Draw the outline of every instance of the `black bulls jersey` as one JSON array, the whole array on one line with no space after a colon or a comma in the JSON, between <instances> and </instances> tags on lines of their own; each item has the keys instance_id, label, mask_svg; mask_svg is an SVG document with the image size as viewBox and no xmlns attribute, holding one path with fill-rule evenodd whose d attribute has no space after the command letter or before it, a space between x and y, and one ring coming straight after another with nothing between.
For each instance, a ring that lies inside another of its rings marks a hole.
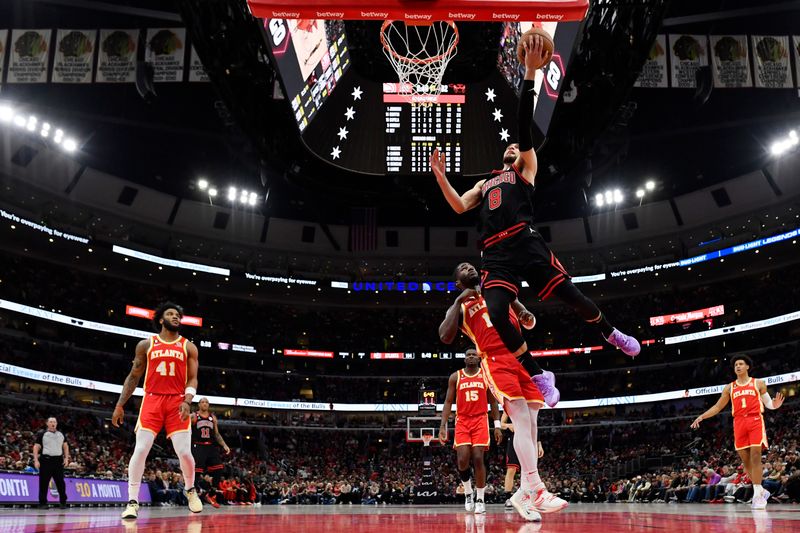
<instances>
[{"instance_id":1,"label":"black bulls jersey","mask_svg":"<svg viewBox=\"0 0 800 533\"><path fill-rule=\"evenodd\" d=\"M193 426L192 437L194 443L210 444L213 442L214 426L214 415L210 413L208 417L203 417L198 413L196 416L196 421Z\"/></svg>"},{"instance_id":2,"label":"black bulls jersey","mask_svg":"<svg viewBox=\"0 0 800 533\"><path fill-rule=\"evenodd\" d=\"M483 247L491 246L496 239L491 239L504 231L522 226L533 225L533 200L534 186L528 183L513 166L506 170L494 170L481 187L482 192L478 230Z\"/></svg>"}]
</instances>

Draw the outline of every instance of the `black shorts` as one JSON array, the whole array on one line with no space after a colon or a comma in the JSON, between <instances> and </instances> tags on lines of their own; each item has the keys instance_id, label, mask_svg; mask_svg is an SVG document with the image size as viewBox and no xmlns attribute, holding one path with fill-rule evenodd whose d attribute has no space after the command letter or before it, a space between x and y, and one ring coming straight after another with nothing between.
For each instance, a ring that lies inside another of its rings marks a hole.
<instances>
[{"instance_id":1,"label":"black shorts","mask_svg":"<svg viewBox=\"0 0 800 533\"><path fill-rule=\"evenodd\" d=\"M520 468L519 461L515 450L513 444L513 440L514 434L513 433L507 438L506 461L506 468L516 468L518 471Z\"/></svg>"},{"instance_id":2,"label":"black shorts","mask_svg":"<svg viewBox=\"0 0 800 533\"><path fill-rule=\"evenodd\" d=\"M521 287L521 282L525 279L541 300L547 299L558 285L571 278L539 233L532 226L527 229L490 247L483 250L481 268L481 287L484 289L497 287L506 289L517 295Z\"/></svg>"},{"instance_id":3,"label":"black shorts","mask_svg":"<svg viewBox=\"0 0 800 533\"><path fill-rule=\"evenodd\" d=\"M221 471L224 467L220 458L218 447L214 444L198 444L196 443L192 445L192 453L195 460L195 471L198 473L212 473Z\"/></svg>"}]
</instances>

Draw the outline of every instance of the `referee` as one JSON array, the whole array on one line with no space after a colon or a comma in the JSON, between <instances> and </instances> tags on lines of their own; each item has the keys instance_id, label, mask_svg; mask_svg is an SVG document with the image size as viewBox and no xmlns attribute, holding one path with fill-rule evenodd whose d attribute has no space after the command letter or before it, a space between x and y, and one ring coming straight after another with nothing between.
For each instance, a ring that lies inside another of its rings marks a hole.
<instances>
[{"instance_id":1,"label":"referee","mask_svg":"<svg viewBox=\"0 0 800 533\"><path fill-rule=\"evenodd\" d=\"M51 479L53 479L59 494L60 508L66 508L66 491L64 477L64 467L68 465L70 461L69 448L64 436L57 428L57 421L55 417L49 417L47 421L47 429L39 432L33 448L34 466L39 472L39 507L47 507L47 493Z\"/></svg>"}]
</instances>

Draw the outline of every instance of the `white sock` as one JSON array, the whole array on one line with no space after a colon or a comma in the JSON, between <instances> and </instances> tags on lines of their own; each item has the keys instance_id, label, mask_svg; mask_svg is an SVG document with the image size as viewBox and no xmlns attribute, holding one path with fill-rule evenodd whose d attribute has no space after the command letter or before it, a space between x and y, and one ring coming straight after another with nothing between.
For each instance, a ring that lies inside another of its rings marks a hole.
<instances>
[{"instance_id":1,"label":"white sock","mask_svg":"<svg viewBox=\"0 0 800 533\"><path fill-rule=\"evenodd\" d=\"M530 490L535 491L545 488L545 486L539 475L538 470L533 470L528 472L524 472L522 475L526 485Z\"/></svg>"},{"instance_id":2,"label":"white sock","mask_svg":"<svg viewBox=\"0 0 800 533\"><path fill-rule=\"evenodd\" d=\"M186 491L194 487L195 475L195 462L191 450L191 433L187 431L182 431L172 435L170 439L172 441L173 447L178 457L184 479Z\"/></svg>"},{"instance_id":3,"label":"white sock","mask_svg":"<svg viewBox=\"0 0 800 533\"><path fill-rule=\"evenodd\" d=\"M480 487L476 489L477 491L477 499L483 501L484 499L484 497L485 487Z\"/></svg>"},{"instance_id":4,"label":"white sock","mask_svg":"<svg viewBox=\"0 0 800 533\"><path fill-rule=\"evenodd\" d=\"M753 484L754 494L754 498L762 496L764 491L763 486L760 484Z\"/></svg>"},{"instance_id":5,"label":"white sock","mask_svg":"<svg viewBox=\"0 0 800 533\"><path fill-rule=\"evenodd\" d=\"M155 437L151 432L140 428L136 433L136 442L134 450L129 461L128 474L129 479L128 484L128 492L129 500L138 501L141 482L145 467L146 459L154 441Z\"/></svg>"},{"instance_id":6,"label":"white sock","mask_svg":"<svg viewBox=\"0 0 800 533\"><path fill-rule=\"evenodd\" d=\"M462 481L462 484L464 488L464 491L465 495L471 494L473 492L471 484L471 480L466 480L468 481Z\"/></svg>"}]
</instances>

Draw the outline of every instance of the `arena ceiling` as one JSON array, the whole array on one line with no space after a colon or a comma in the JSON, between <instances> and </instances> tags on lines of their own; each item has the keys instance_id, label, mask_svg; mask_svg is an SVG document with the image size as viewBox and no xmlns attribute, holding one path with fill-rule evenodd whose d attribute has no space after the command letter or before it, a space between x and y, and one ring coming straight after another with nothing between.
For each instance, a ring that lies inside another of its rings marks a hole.
<instances>
[{"instance_id":1,"label":"arena ceiling","mask_svg":"<svg viewBox=\"0 0 800 533\"><path fill-rule=\"evenodd\" d=\"M195 184L199 176L260 190L265 182L270 189L269 203L260 207L266 214L349 223L350 206L381 206L379 224L465 224L447 209L432 179L393 177L382 180L360 176L331 167L307 152L300 140L285 101L270 99L274 73L263 62L254 67L248 62L258 52L256 43L238 59L227 55L228 64L215 63L211 70L215 84L160 84L144 99L133 84L72 86L51 84L3 86L2 98L71 126L83 142L77 157L87 165L178 196L201 198ZM537 196L540 219L551 220L591 214L593 192L615 187L634 189L647 179L657 180L657 200L698 189L764 166L769 159L768 144L800 124L800 103L798 90L714 89L709 92L671 89L631 89L628 63L615 60L612 46L593 62L619 63L618 69L594 69L578 60L575 64L578 94L584 104L578 113L561 104L554 117L554 135L541 152L543 190ZM235 41L237 28L225 25L236 18L231 7L245 0L188 1L129 0L111 3L88 0L10 0L0 4L0 18L10 28L107 28L188 26L190 33L202 28L203 17L219 21L219 35ZM634 23L638 14L666 9L656 33L735 34L793 34L800 28L799 3L782 0L645 1L605 1L606 5ZM448 76L479 78L495 68L495 57L485 37L500 27L489 23L464 27L467 45ZM385 67L378 45L361 38L370 34L370 23L348 22L353 68L363 75L383 79ZM233 91L219 72L228 72L230 78L251 79L251 91L261 91L257 105L255 96ZM245 117L255 109L270 120L256 136ZM626 28L610 25L608 38L625 36Z\"/></svg>"}]
</instances>

